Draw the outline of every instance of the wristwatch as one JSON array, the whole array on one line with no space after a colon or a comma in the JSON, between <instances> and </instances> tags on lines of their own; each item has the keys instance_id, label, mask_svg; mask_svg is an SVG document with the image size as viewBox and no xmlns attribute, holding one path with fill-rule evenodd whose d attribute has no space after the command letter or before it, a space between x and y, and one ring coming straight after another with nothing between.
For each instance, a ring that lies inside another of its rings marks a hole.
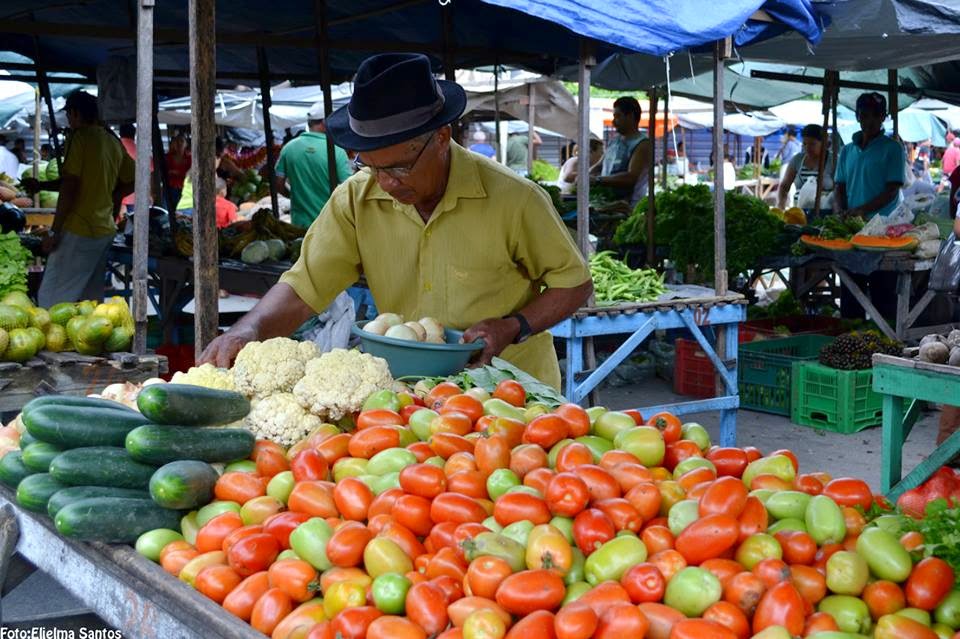
<instances>
[{"instance_id":1,"label":"wristwatch","mask_svg":"<svg viewBox=\"0 0 960 639\"><path fill-rule=\"evenodd\" d=\"M520 325L520 329L517 335L514 339L512 343L517 344L524 342L532 335L533 331L529 323L521 313L515 313L502 318L505 319L516 319Z\"/></svg>"}]
</instances>

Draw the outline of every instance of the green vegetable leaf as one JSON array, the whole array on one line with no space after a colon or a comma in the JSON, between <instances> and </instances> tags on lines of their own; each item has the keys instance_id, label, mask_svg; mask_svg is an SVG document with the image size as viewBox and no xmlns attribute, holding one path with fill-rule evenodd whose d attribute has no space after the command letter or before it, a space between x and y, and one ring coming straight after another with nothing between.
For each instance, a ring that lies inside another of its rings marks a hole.
<instances>
[{"instance_id":1,"label":"green vegetable leaf","mask_svg":"<svg viewBox=\"0 0 960 639\"><path fill-rule=\"evenodd\" d=\"M27 292L27 276L26 265L32 254L21 244L19 236L13 231L0 235L0 298L11 292L17 291L22 292Z\"/></svg>"}]
</instances>

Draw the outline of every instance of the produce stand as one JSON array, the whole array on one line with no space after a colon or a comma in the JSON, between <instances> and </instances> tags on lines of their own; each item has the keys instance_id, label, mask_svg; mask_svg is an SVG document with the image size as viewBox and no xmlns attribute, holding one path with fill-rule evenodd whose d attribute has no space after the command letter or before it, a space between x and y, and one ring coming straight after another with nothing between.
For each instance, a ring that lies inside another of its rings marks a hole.
<instances>
[{"instance_id":1,"label":"produce stand","mask_svg":"<svg viewBox=\"0 0 960 639\"><path fill-rule=\"evenodd\" d=\"M18 505L11 490L5 487L0 487L0 569L0 575L6 575L12 552L16 552L54 579L75 597L127 637L158 638L260 638L264 636L248 624L224 611L222 607L199 594L126 545L112 545L94 542L86 543L69 540L59 535L48 518L28 512Z\"/></svg>"},{"instance_id":2,"label":"produce stand","mask_svg":"<svg viewBox=\"0 0 960 639\"><path fill-rule=\"evenodd\" d=\"M566 345L565 396L573 402L580 402L607 377L644 341L657 330L672 329L688 329L717 370L726 390L725 395L708 399L638 408L645 415L666 410L678 415L717 410L721 412L721 446L732 446L736 440L736 412L739 406L736 363L738 334L737 325L746 317L746 299L737 293L719 296L715 295L693 298L667 299L644 303L623 304L605 307L585 307L550 330L554 337L563 339ZM598 336L628 334L628 338L608 358L593 371L584 370L583 340ZM723 338L727 358L723 358L702 332L705 327L727 328Z\"/></svg>"},{"instance_id":3,"label":"produce stand","mask_svg":"<svg viewBox=\"0 0 960 639\"><path fill-rule=\"evenodd\" d=\"M918 418L920 411L920 402L924 401L954 405L960 403L960 368L880 354L873 355L873 389L883 396L881 491L894 502L901 494L920 485L938 469L960 452L960 432L955 433L926 457L921 463L902 479L902 447Z\"/></svg>"},{"instance_id":4,"label":"produce stand","mask_svg":"<svg viewBox=\"0 0 960 639\"><path fill-rule=\"evenodd\" d=\"M151 354L139 356L131 353L113 353L103 356L87 356L74 352L56 352L42 351L23 364L12 362L0 362L0 413L18 411L31 399L40 395L55 394L85 395L98 392L111 383L140 382L167 373L167 357Z\"/></svg>"}]
</instances>

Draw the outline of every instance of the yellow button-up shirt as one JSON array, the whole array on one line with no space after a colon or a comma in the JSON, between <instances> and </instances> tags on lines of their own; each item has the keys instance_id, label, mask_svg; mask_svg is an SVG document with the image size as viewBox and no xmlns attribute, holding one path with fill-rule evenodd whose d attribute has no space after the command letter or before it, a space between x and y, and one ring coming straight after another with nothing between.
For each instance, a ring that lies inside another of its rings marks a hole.
<instances>
[{"instance_id":1,"label":"yellow button-up shirt","mask_svg":"<svg viewBox=\"0 0 960 639\"><path fill-rule=\"evenodd\" d=\"M542 288L572 288L590 279L589 269L546 193L532 182L486 158L470 152L451 142L450 174L444 195L426 224L414 206L401 204L388 195L368 172L358 173L337 188L304 239L300 260L279 280L291 286L299 297L319 313L336 295L364 274L379 311L399 313L408 320L431 316L452 328L465 329L482 320L501 317L522 310ZM551 336L545 331L520 344L508 346L500 356L543 381L559 388L560 372Z\"/></svg>"}]
</instances>

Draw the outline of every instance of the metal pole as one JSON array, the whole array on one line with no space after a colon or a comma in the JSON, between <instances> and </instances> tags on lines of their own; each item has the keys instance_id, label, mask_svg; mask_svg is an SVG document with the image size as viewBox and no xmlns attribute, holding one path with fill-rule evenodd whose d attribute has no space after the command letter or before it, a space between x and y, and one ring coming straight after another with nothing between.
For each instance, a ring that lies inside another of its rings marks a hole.
<instances>
[{"instance_id":1,"label":"metal pole","mask_svg":"<svg viewBox=\"0 0 960 639\"><path fill-rule=\"evenodd\" d=\"M669 92L665 88L664 93L664 104L663 117L664 121L662 147L662 164L661 183L662 189L666 190L667 186L667 154L669 146L669 138L668 134L669 126Z\"/></svg>"},{"instance_id":2,"label":"metal pole","mask_svg":"<svg viewBox=\"0 0 960 639\"><path fill-rule=\"evenodd\" d=\"M324 110L327 115L333 112L330 64L329 59L330 54L328 32L328 24L325 0L314 0L314 11L317 24L317 32L321 89L323 94ZM330 136L325 134L326 142L328 173L328 178L331 194L339 182L334 142Z\"/></svg>"},{"instance_id":3,"label":"metal pole","mask_svg":"<svg viewBox=\"0 0 960 639\"><path fill-rule=\"evenodd\" d=\"M149 221L152 142L151 136L153 113L153 45L154 0L139 0L137 8L137 95L136 117L137 123L134 226L133 243L132 311L134 316L135 328L133 349L135 354L142 355L146 353L148 291L147 270L149 231Z\"/></svg>"},{"instance_id":4,"label":"metal pole","mask_svg":"<svg viewBox=\"0 0 960 639\"><path fill-rule=\"evenodd\" d=\"M219 276L218 265L218 240L215 211L216 190L215 185L216 172L214 103L216 88L215 0L188 0L192 146L192 168L194 205L193 222L194 255L195 351L197 357L216 336L218 329Z\"/></svg>"},{"instance_id":5,"label":"metal pole","mask_svg":"<svg viewBox=\"0 0 960 639\"><path fill-rule=\"evenodd\" d=\"M838 72L827 70L824 75L824 85L822 101L823 128L824 136L827 133L836 89L835 83ZM814 209L814 217L818 217L821 209L820 199L821 199L827 152L827 142L825 139L821 145L821 152L818 161L818 169L817 178L816 197Z\"/></svg>"},{"instance_id":6,"label":"metal pole","mask_svg":"<svg viewBox=\"0 0 960 639\"><path fill-rule=\"evenodd\" d=\"M535 127L535 88L533 83L528 83L528 117L527 121L528 125L527 174L532 176L533 170L534 151L535 147L534 143ZM589 152L586 156L589 158Z\"/></svg>"},{"instance_id":7,"label":"metal pole","mask_svg":"<svg viewBox=\"0 0 960 639\"><path fill-rule=\"evenodd\" d=\"M888 69L888 102L889 106L888 110L891 115L893 122L893 132L895 136L899 135L898 78L898 69Z\"/></svg>"},{"instance_id":8,"label":"metal pole","mask_svg":"<svg viewBox=\"0 0 960 639\"><path fill-rule=\"evenodd\" d=\"M715 161L714 197L715 217L715 289L717 295L726 295L728 282L726 268L725 215L725 195L723 173L724 156L723 151L723 126L725 97L724 78L724 59L730 54L731 42L729 38L716 43L714 49L714 97L713 150ZM724 341L718 337L718 347Z\"/></svg>"},{"instance_id":9,"label":"metal pole","mask_svg":"<svg viewBox=\"0 0 960 639\"><path fill-rule=\"evenodd\" d=\"M495 62L494 71L494 93L495 111L494 115L495 125L495 134L494 145L496 153L496 160L501 163L505 163L505 151L501 142L501 124L500 105L499 82L499 64Z\"/></svg>"},{"instance_id":10,"label":"metal pole","mask_svg":"<svg viewBox=\"0 0 960 639\"><path fill-rule=\"evenodd\" d=\"M267 167L267 178L269 182L269 189L274 216L279 218L280 212L278 202L278 196L274 183L276 162L272 124L270 117L270 111L272 104L271 88L269 78L269 65L265 47L257 47L257 55L261 97L262 115L264 123L264 131L266 143Z\"/></svg>"},{"instance_id":11,"label":"metal pole","mask_svg":"<svg viewBox=\"0 0 960 639\"><path fill-rule=\"evenodd\" d=\"M40 141L41 121L41 99L39 89L35 89L35 106L33 140L34 138L33 169L32 174L34 178L39 180L39 163L41 159L41 145ZM33 195L34 207L39 207L39 191Z\"/></svg>"},{"instance_id":12,"label":"metal pole","mask_svg":"<svg viewBox=\"0 0 960 639\"><path fill-rule=\"evenodd\" d=\"M654 229L656 212L655 197L656 178L654 172L655 161L653 156L649 165L647 178L648 182L648 189L647 232L646 262L648 267L652 267L656 261ZM651 155L655 156L656 129L655 124L657 112L657 103L658 99L657 88L653 87L650 91L648 121L648 135L651 145Z\"/></svg>"}]
</instances>

